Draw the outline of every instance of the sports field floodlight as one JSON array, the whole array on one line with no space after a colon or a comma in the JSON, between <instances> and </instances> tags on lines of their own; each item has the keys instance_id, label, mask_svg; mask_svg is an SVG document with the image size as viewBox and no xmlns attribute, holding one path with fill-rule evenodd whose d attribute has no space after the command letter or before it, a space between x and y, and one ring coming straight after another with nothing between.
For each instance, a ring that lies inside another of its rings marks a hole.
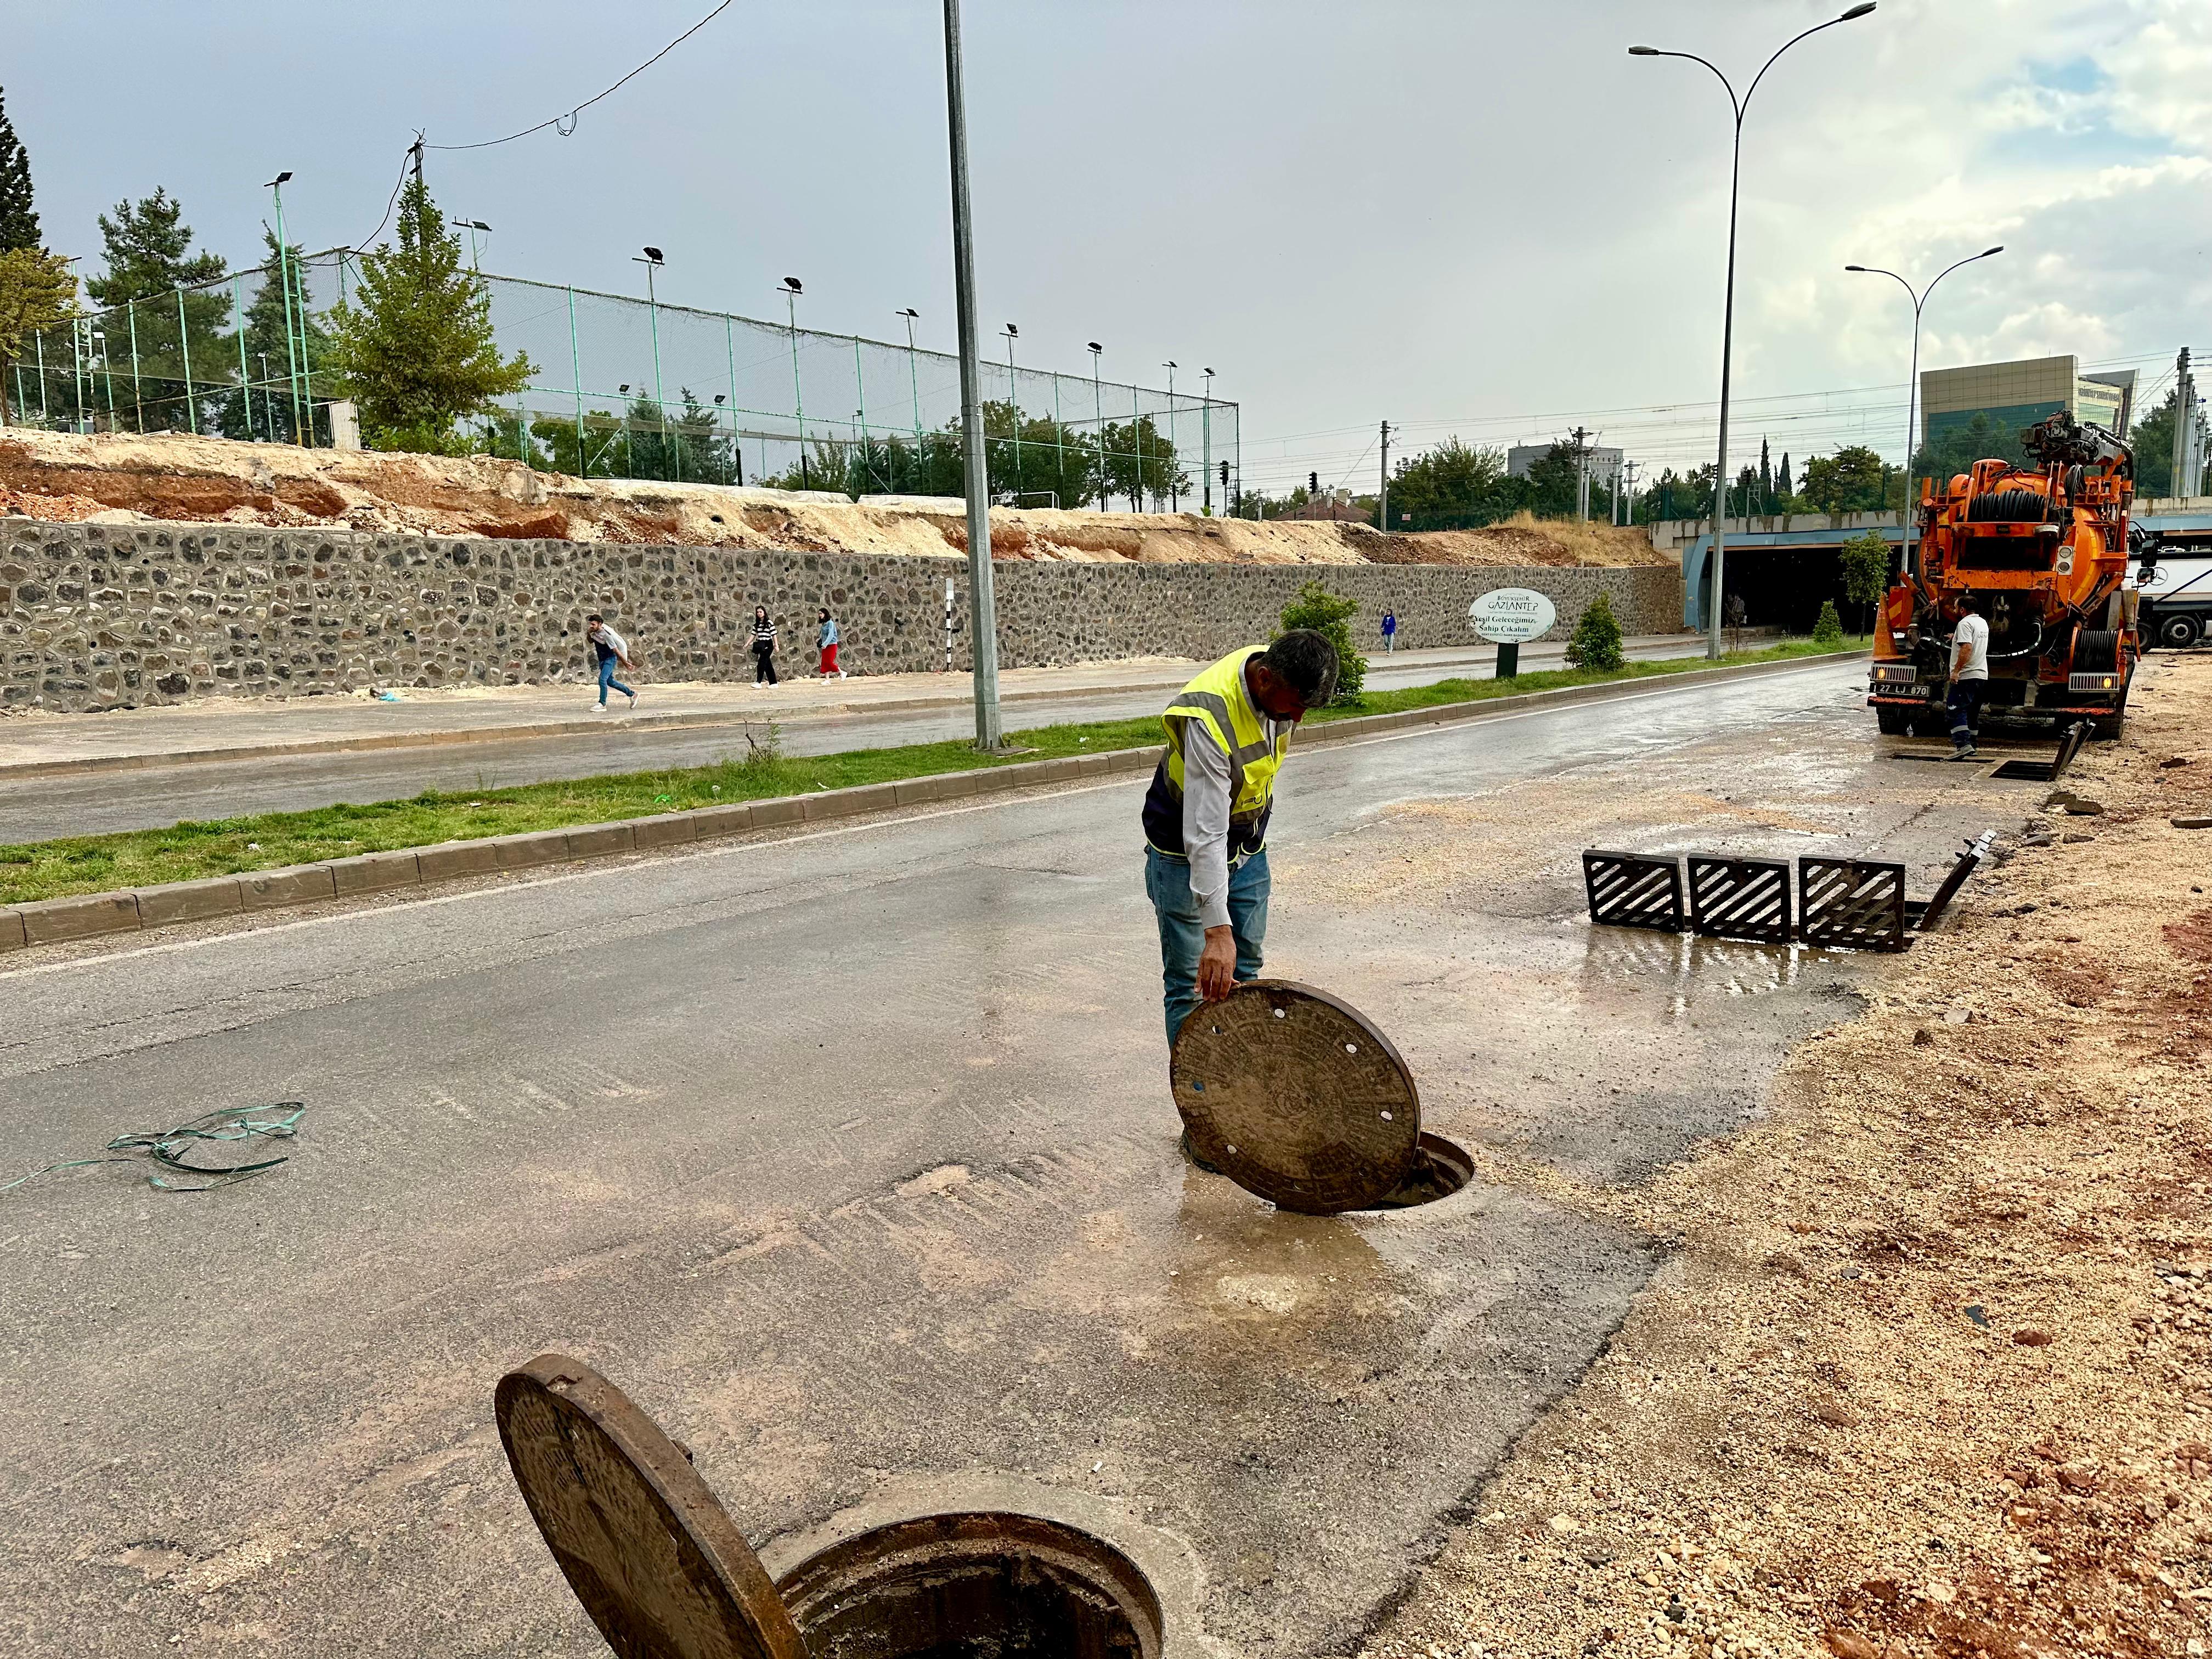
<instances>
[{"instance_id":1,"label":"sports field floodlight","mask_svg":"<svg viewBox=\"0 0 2212 1659\"><path fill-rule=\"evenodd\" d=\"M1087 343L1087 348L1095 356L1103 351L1103 348L1099 343L1094 341Z\"/></svg>"},{"instance_id":2,"label":"sports field floodlight","mask_svg":"<svg viewBox=\"0 0 2212 1659\"><path fill-rule=\"evenodd\" d=\"M787 276L782 279L783 287L793 295L803 293L803 286L800 281L794 276Z\"/></svg>"},{"instance_id":3,"label":"sports field floodlight","mask_svg":"<svg viewBox=\"0 0 2212 1659\"><path fill-rule=\"evenodd\" d=\"M618 387L618 392L622 394L628 394L631 389L629 383L622 383Z\"/></svg>"},{"instance_id":4,"label":"sports field floodlight","mask_svg":"<svg viewBox=\"0 0 2212 1659\"><path fill-rule=\"evenodd\" d=\"M647 262L655 265L665 264L665 257L661 250L654 246L646 246L642 250Z\"/></svg>"},{"instance_id":5,"label":"sports field floodlight","mask_svg":"<svg viewBox=\"0 0 2212 1659\"><path fill-rule=\"evenodd\" d=\"M726 401L727 394L715 394L713 400L715 405L720 406Z\"/></svg>"},{"instance_id":6,"label":"sports field floodlight","mask_svg":"<svg viewBox=\"0 0 2212 1659\"><path fill-rule=\"evenodd\" d=\"M893 313L914 320L918 320L920 313L912 307L906 307L897 311Z\"/></svg>"},{"instance_id":7,"label":"sports field floodlight","mask_svg":"<svg viewBox=\"0 0 2212 1659\"><path fill-rule=\"evenodd\" d=\"M1005 333L1011 337L1018 337L1018 330L1016 325L1011 321L1005 325Z\"/></svg>"},{"instance_id":8,"label":"sports field floodlight","mask_svg":"<svg viewBox=\"0 0 2212 1659\"><path fill-rule=\"evenodd\" d=\"M1800 42L1837 24L1864 17L1877 9L1875 0L1864 0L1830 19L1796 33L1773 52L1739 98L1733 83L1717 66L1698 54L1638 45L1626 48L1631 56L1675 58L1699 64L1715 75L1729 99L1733 119L1730 198L1715 491L1705 611L1709 631L1708 656L1717 659L1723 654L1722 641L1728 476L1728 441L1730 405L1735 254L1742 132L1748 106L1765 73L1787 52Z\"/></svg>"},{"instance_id":9,"label":"sports field floodlight","mask_svg":"<svg viewBox=\"0 0 2212 1659\"><path fill-rule=\"evenodd\" d=\"M295 174L288 170L279 173L275 179L270 181L264 187L273 188L291 180Z\"/></svg>"}]
</instances>

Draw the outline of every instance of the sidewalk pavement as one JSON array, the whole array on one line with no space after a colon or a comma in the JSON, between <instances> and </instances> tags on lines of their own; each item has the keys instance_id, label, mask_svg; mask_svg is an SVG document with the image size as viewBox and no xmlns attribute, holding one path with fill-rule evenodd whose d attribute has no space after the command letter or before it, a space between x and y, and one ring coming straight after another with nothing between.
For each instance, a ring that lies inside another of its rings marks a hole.
<instances>
[{"instance_id":1,"label":"sidewalk pavement","mask_svg":"<svg viewBox=\"0 0 2212 1659\"><path fill-rule=\"evenodd\" d=\"M745 683L653 683L634 676L640 694L634 713L617 693L605 714L595 714L596 683L404 690L393 702L352 694L292 699L237 698L97 714L25 714L0 720L0 781L205 761L513 740L610 727L678 729L880 714L963 705L971 698L969 675L898 674L827 680L811 676L762 688ZM1010 711L1009 726L1048 722L1051 701L1152 690L1171 693L1187 682L1197 665L1183 659L1147 658L1066 666L1002 670L1000 697ZM1415 684L1456 676L1489 678L1497 647L1486 645L1370 655L1370 686ZM1632 638L1624 643L1632 657L1674 656L1697 646L1696 636L1679 634ZM1563 665L1564 642L1523 646L1521 659L1528 672Z\"/></svg>"}]
</instances>

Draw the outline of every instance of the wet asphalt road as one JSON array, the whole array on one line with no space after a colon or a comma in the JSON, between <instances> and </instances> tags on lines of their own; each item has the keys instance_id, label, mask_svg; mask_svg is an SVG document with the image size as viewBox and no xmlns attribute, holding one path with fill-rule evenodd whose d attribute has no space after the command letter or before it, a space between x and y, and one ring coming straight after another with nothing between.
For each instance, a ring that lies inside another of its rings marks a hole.
<instances>
[{"instance_id":1,"label":"wet asphalt road","mask_svg":"<svg viewBox=\"0 0 2212 1659\"><path fill-rule=\"evenodd\" d=\"M509 1364L554 1347L598 1364L684 1442L748 1536L766 1540L919 1480L959 1508L965 1481L1006 1474L1091 1497L1128 1536L1172 1536L1201 1571L1205 1626L1173 1652L1303 1656L1349 1652L1533 1414L1574 1382L1658 1260L1651 1243L1516 1186L1482 1184L1414 1212L1328 1219L1285 1217L1180 1161L1159 1026L1156 944L1138 870L1135 781L604 866L0 972L0 1166L13 1173L210 1107L301 1098L310 1109L286 1169L213 1194L161 1194L120 1167L62 1172L0 1198L0 1650L105 1656L238 1651L433 1656L604 1653L518 1501L491 1428L491 1386ZM1880 961L1592 931L1579 918L1582 845L1813 851L1844 841L1908 859L1923 892L1942 855L2026 794L1967 769L1882 763L1847 664L1295 753L1276 813L1270 971L1327 986L1375 1017L1413 1066L1430 1127L1594 1182L1633 1179L1759 1110L1789 1046L1840 1017Z\"/></svg>"},{"instance_id":2,"label":"wet asphalt road","mask_svg":"<svg viewBox=\"0 0 2212 1659\"><path fill-rule=\"evenodd\" d=\"M0 844L167 826L171 823L404 798L429 789L477 790L655 769L704 766L745 751L745 726L727 722L690 727L629 727L617 713L600 729L540 738L208 762L27 778L0 787ZM974 714L965 703L855 714L780 717L771 691L761 693L762 718L751 729L763 738L772 721L786 752L804 755L972 737ZM1017 700L1004 705L1006 728L1118 719L1157 713L1171 692L1152 684L1133 691L1080 697ZM1446 664L1371 660L1368 684L1380 690L1452 678L1491 678L1488 652ZM1689 635L1631 653L1650 659L1702 654L1703 638ZM1560 667L1557 647L1531 647L1531 670ZM586 710L591 692L577 688L576 711ZM956 700L965 678L951 684Z\"/></svg>"}]
</instances>

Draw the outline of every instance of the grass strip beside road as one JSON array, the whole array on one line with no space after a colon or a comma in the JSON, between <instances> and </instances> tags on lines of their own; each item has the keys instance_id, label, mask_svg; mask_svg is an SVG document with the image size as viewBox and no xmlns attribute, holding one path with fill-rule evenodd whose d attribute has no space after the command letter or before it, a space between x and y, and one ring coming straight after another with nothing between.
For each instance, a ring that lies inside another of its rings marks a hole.
<instances>
[{"instance_id":1,"label":"grass strip beside road","mask_svg":"<svg viewBox=\"0 0 2212 1659\"><path fill-rule=\"evenodd\" d=\"M1148 746L1162 741L1158 718L1150 715L1121 720L1047 726L1009 734L1017 751L1002 757L982 757L963 739L798 757L757 747L711 766L619 775L474 792L428 792L404 799L174 824L168 828L0 846L0 903L11 903L275 868L374 852L586 824L1037 760ZM1633 662L1613 672L1553 670L1503 681L1455 679L1367 694L1358 706L1320 711L1313 722L1496 699L1553 689L1661 678L1711 665L1701 657ZM1863 647L1862 640L1827 647L1797 639L1765 650L1729 656L1727 663L1757 663Z\"/></svg>"}]
</instances>

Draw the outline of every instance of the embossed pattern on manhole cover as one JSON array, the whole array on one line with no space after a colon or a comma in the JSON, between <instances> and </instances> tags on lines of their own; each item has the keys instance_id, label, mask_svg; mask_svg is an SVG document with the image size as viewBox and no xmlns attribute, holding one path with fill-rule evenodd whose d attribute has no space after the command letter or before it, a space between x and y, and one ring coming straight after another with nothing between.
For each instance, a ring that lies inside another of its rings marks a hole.
<instances>
[{"instance_id":1,"label":"embossed pattern on manhole cover","mask_svg":"<svg viewBox=\"0 0 2212 1659\"><path fill-rule=\"evenodd\" d=\"M1372 1206L1400 1184L1413 1165L1420 1127L1419 1098L1410 1071L1390 1042L1356 1011L1325 993L1289 981L1261 980L1240 984L1224 1000L1197 1008L1179 1031L1171 1064L1172 1087L1194 1152L1247 1189L1286 1210L1319 1215Z\"/></svg>"}]
</instances>

